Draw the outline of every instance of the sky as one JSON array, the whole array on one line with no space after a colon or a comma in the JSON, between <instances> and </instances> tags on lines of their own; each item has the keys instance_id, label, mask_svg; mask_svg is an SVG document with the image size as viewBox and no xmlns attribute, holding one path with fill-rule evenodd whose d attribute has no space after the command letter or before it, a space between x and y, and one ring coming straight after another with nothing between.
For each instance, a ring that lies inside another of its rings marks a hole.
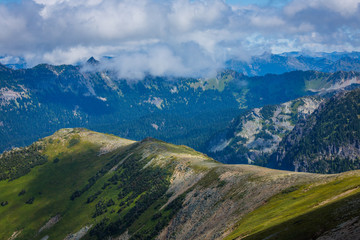
<instances>
[{"instance_id":1,"label":"sky","mask_svg":"<svg viewBox=\"0 0 360 240\"><path fill-rule=\"evenodd\" d=\"M92 56L105 62L104 67L116 68L120 77L141 78L146 73L157 75L193 76L211 72L223 67L225 62L230 59L248 60L253 56L268 52L277 53L293 51L319 52L346 51L360 51L360 0L208 0L29 0L0 0L0 56L6 56L7 61L13 60L12 56L23 57L30 67L40 63L61 64L74 64L85 61ZM102 59L105 55L111 57L111 60Z\"/></svg>"}]
</instances>

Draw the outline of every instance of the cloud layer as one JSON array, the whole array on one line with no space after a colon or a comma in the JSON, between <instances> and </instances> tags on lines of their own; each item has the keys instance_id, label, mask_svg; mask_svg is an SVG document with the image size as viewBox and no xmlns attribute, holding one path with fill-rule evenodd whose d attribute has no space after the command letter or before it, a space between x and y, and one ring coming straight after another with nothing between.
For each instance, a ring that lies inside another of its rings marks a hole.
<instances>
[{"instance_id":1,"label":"cloud layer","mask_svg":"<svg viewBox=\"0 0 360 240\"><path fill-rule=\"evenodd\" d=\"M293 0L281 5L272 3L257 5L231 5L219 0L56 0L25 0L19 3L9 4L0 4L0 55L18 56L24 57L31 66L43 62L55 64L73 64L85 60L91 56L98 58L105 56L115 57L107 63L117 70L120 77L141 78L144 74L184 76L188 75L199 76L221 68L226 60L232 58L246 59L253 55L260 54L266 51L277 53L287 51L347 51L360 50L360 0Z\"/></svg>"}]
</instances>

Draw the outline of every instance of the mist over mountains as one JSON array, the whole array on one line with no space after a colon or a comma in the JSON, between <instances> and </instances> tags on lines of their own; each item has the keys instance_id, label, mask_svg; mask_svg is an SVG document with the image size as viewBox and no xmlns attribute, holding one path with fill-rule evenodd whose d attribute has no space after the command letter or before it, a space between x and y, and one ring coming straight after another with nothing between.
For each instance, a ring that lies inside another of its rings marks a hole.
<instances>
[{"instance_id":1,"label":"mist over mountains","mask_svg":"<svg viewBox=\"0 0 360 240\"><path fill-rule=\"evenodd\" d=\"M0 93L2 115L0 116L1 150L27 145L37 139L43 137L60 128L74 126L85 127L136 140L140 140L148 136L155 137L172 143L188 145L198 150L208 149L208 142L213 135L226 128L230 121L247 110L271 104L279 104L309 95L330 95L342 90L358 86L359 82L359 72L344 72L326 73L314 71L295 71L278 75L269 74L264 76L250 77L231 70L224 70L212 78L184 78L147 76L141 81L131 81L119 78L115 71L94 71L102 64L92 57L84 66L63 65L55 66L44 64L28 69L13 70L2 65L0 72L2 79ZM236 159L237 164L244 161Z\"/></svg>"},{"instance_id":2,"label":"mist over mountains","mask_svg":"<svg viewBox=\"0 0 360 240\"><path fill-rule=\"evenodd\" d=\"M135 64L126 64L124 59L116 57L102 57L97 60L92 57L87 60L92 59L99 64L85 64L86 61L80 62L76 65L82 66L85 71L104 71L109 70L117 73L117 78L125 78L129 80L142 80L146 75L161 76L161 75L187 77L212 77L216 75L216 71L221 71L221 68L233 70L248 76L260 76L268 74L279 74L297 70L306 71L311 70L323 72L352 71L359 71L360 61L360 52L334 52L330 53L320 52L309 53L303 52L287 52L280 54L273 54L265 52L261 55L253 56L249 59L245 60L236 60L236 58L228 60L223 66L213 66L204 73L199 72L185 73L187 72L171 73L162 73L157 70L143 69ZM23 69L27 67L26 59L19 57L5 56L0 58L0 62L7 67L14 69Z\"/></svg>"},{"instance_id":3,"label":"mist over mountains","mask_svg":"<svg viewBox=\"0 0 360 240\"><path fill-rule=\"evenodd\" d=\"M147 74L162 76L168 75L192 77L203 76L223 68L229 60L233 59L250 62L251 57L268 52L276 54L295 51L300 52L346 52L359 51L359 39L356 34L359 29L359 9L357 0L346 0L344 4L334 0L328 1L317 0L312 2L296 0L288 1L228 1L216 0L206 1L174 0L169 1L145 0L130 1L104 0L83 1L59 0L28 0L22 1L10 0L0 5L0 28L4 30L0 40L0 56L12 56L24 58L29 68L42 63L57 65L83 62L92 55L99 60L102 56L109 56L119 60L115 63L120 77L133 78L140 78Z\"/></svg>"}]
</instances>

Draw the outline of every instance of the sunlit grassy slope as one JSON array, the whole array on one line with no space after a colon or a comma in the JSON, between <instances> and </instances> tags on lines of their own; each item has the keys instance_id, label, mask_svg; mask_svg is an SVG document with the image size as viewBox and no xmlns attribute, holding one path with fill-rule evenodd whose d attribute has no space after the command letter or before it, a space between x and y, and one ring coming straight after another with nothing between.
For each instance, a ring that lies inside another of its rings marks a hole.
<instances>
[{"instance_id":1,"label":"sunlit grassy slope","mask_svg":"<svg viewBox=\"0 0 360 240\"><path fill-rule=\"evenodd\" d=\"M312 239L326 230L332 229L346 221L359 216L360 212L359 206L360 204L360 179L359 172L353 172L340 175L323 184L300 185L291 187L285 190L271 198L262 206L252 212L238 222L235 229L226 239L235 239L239 238L250 239Z\"/></svg>"},{"instance_id":2,"label":"sunlit grassy slope","mask_svg":"<svg viewBox=\"0 0 360 240\"><path fill-rule=\"evenodd\" d=\"M153 229L157 224L162 227L174 215L171 208L165 208L159 212L159 207L165 204L168 198L165 194L167 190L176 155L183 155L189 158L194 157L194 168L200 171L204 163L198 164L195 157L203 155L185 146L180 147L168 144L152 139L147 139L138 143L103 134L96 133L82 129L63 129L49 137L41 140L36 144L42 146L41 153L48 157L48 162L32 169L30 173L15 180L0 182L0 202L7 201L8 205L0 208L0 239L6 239L16 232L20 233L16 239L39 239L48 235L53 239L62 239L71 232L75 232L86 226L94 226L101 221L108 222L125 219L124 229L129 228L129 232L135 232L140 224L143 228ZM59 222L49 230L39 231L44 224L54 216L61 216ZM163 215L158 217L164 224L158 224L159 221L149 221L156 211ZM101 233L95 232L89 238L102 238ZM71 201L71 199L78 190L82 194ZM30 199L34 199L31 204L25 203ZM142 217L137 216L138 212L144 213ZM128 214L135 205L137 209ZM113 233L123 233L122 229ZM147 226L143 226L147 222L152 222ZM129 219L130 215L137 218ZM208 163L215 162L208 159Z\"/></svg>"},{"instance_id":3,"label":"sunlit grassy slope","mask_svg":"<svg viewBox=\"0 0 360 240\"><path fill-rule=\"evenodd\" d=\"M106 164L111 154L107 154L97 157L101 148L105 146L98 137L102 137L107 144L111 144L115 138L114 144L119 144L118 152L133 142L105 135L94 134L91 132L84 132L80 130L63 130L50 137L42 140L38 143L44 146L43 154L48 155L48 163L34 168L30 173L20 178L10 181L0 181L0 201L8 201L8 205L0 208L0 239L6 239L13 234L14 231L22 231L18 239L25 239L35 238L41 226L45 223L52 217L58 214L63 214L63 221L65 224L60 228L65 229L67 225L73 228L81 227L83 223L82 220L89 217L85 209L92 206L89 205L83 205L78 201L69 201L72 192L86 183L88 179ZM72 139L81 139L80 142L70 147L68 142ZM25 204L30 198L34 198L33 204ZM23 190L27 191L19 197L19 193ZM55 157L60 160L54 162Z\"/></svg>"},{"instance_id":4,"label":"sunlit grassy slope","mask_svg":"<svg viewBox=\"0 0 360 240\"><path fill-rule=\"evenodd\" d=\"M299 232L297 239L309 239L309 237L318 236L342 223L359 215L359 198L360 172L355 171L338 175L320 175L272 170L254 166L221 164L185 146L177 146L153 139L146 139L140 142L136 142L83 129L62 129L51 136L34 143L38 152L47 158L47 163L33 167L29 173L17 178L0 181L0 203L5 203L0 208L0 239L86 239L106 239L110 236L121 236L125 239L234 239L238 238L255 239L286 239Z\"/></svg>"}]
</instances>

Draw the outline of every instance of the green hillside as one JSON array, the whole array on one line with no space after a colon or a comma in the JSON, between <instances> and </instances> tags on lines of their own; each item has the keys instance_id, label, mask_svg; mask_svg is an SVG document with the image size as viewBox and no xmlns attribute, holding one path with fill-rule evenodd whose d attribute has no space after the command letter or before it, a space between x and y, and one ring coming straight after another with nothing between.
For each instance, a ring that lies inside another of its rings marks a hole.
<instances>
[{"instance_id":1,"label":"green hillside","mask_svg":"<svg viewBox=\"0 0 360 240\"><path fill-rule=\"evenodd\" d=\"M83 129L62 129L51 136L40 140L26 148L12 150L1 155L0 160L1 164L0 199L0 239L37 239L42 240L69 239L105 239L118 236L124 239L233 239L238 237L259 238L266 236L275 236L279 227L286 226L279 236L288 236L295 232L289 225L303 224L302 231L318 236L359 215L359 198L360 172L351 172L338 175L321 175L273 170L249 165L224 165L185 146L178 146L149 138L139 142L135 142L110 135L102 134ZM322 223L321 228L314 228L312 222L306 223L309 218ZM325 212L329 218L325 222L321 216ZM339 211L350 207L352 211Z\"/></svg>"}]
</instances>

